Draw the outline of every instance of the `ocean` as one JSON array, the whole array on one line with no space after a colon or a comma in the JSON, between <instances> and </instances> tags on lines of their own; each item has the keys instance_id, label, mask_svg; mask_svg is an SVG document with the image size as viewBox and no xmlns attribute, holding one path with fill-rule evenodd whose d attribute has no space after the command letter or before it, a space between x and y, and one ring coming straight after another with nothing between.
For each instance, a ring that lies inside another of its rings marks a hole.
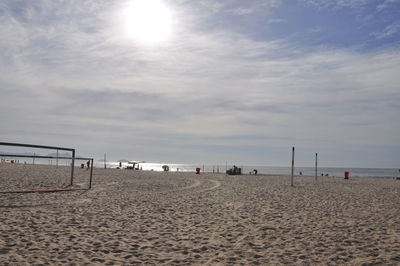
<instances>
[{"instance_id":1,"label":"ocean","mask_svg":"<svg viewBox=\"0 0 400 266\"><path fill-rule=\"evenodd\" d=\"M352 168L330 167L318 167L318 176L324 175L340 177L344 176L344 172L348 171L352 177L370 177L389 178L400 177L400 169L390 168ZM225 173L227 167L229 170L233 165L213 165L191 164L152 163L143 162L135 166L138 168L147 171L163 171L162 165L168 165L170 171L195 172L195 168L200 168L202 172L206 172L210 173L214 172ZM287 175L291 174L291 167L260 166L236 165L238 167L242 168L242 173L244 174L248 173L256 168L259 174L272 174ZM294 175L299 175L300 171L304 175L315 175L315 167L294 167ZM107 162L106 168L119 168L119 162ZM95 162L95 167L104 168L104 163L102 162ZM125 168L130 164L123 162L121 165L121 169Z\"/></svg>"},{"instance_id":2,"label":"ocean","mask_svg":"<svg viewBox=\"0 0 400 266\"><path fill-rule=\"evenodd\" d=\"M348 171L351 177L366 177L391 178L400 177L400 169L390 168L354 168L332 167L318 167L318 176L324 175L340 177L344 177L344 172ZM163 165L168 165L170 171L191 172L195 172L195 168L200 168L201 172L216 173L225 173L226 169L232 168L232 165L213 165L191 164L154 163L148 162L140 162L136 166L138 169L146 171L163 171ZM266 174L291 175L291 167L263 166L239 165L235 166L242 168L242 173L247 174L257 168L258 174ZM315 175L315 167L294 167L294 175L299 175L300 171L304 175ZM120 163L116 161L109 161L105 164L107 168L119 168L123 169L133 165L123 161L120 168ZM37 158L35 161L36 164L56 165L57 161L56 159L41 159ZM71 162L70 160L65 160L59 159L58 165L68 166ZM99 168L104 168L104 162L99 161L95 161L94 167ZM21 158L20 163L33 163L32 159ZM77 167L82 163L86 164L86 161L80 161L76 160L75 164ZM10 159L2 159L8 163L12 160Z\"/></svg>"}]
</instances>

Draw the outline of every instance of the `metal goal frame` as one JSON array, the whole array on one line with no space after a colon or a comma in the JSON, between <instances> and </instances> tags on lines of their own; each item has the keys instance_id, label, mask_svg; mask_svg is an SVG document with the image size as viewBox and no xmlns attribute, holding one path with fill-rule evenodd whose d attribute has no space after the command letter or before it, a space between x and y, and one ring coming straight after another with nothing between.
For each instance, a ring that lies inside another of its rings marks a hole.
<instances>
[{"instance_id":1,"label":"metal goal frame","mask_svg":"<svg viewBox=\"0 0 400 266\"><path fill-rule=\"evenodd\" d=\"M53 159L71 159L72 161L71 165L70 186L72 187L73 185L74 176L75 160L87 160L91 162L89 183L87 188L69 188L58 189L36 190L32 190L10 191L0 191L0 193L26 193L57 192L67 191L86 190L90 190L92 185L93 169L93 165L94 159L92 158L79 157L75 157L75 149L71 148L60 147L50 146L31 144L13 143L5 142L0 142L0 146L7 146L22 147L33 148L46 149L57 150L68 151L72 153L71 157L48 156L34 155L29 155L7 154L0 154L0 157L19 158L30 158Z\"/></svg>"}]
</instances>

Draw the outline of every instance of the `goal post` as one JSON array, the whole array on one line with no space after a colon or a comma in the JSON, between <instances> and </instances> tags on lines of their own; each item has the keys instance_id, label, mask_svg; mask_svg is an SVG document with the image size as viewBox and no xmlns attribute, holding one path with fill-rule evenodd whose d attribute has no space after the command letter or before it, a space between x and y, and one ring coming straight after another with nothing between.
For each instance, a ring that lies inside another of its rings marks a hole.
<instances>
[{"instance_id":1,"label":"goal post","mask_svg":"<svg viewBox=\"0 0 400 266\"><path fill-rule=\"evenodd\" d=\"M13 158L33 158L33 162L35 158L42 159L57 159L57 168L59 159L71 160L70 181L69 187L72 187L74 184L74 176L75 160L81 160L90 161L90 170L89 183L87 188L65 188L61 189L41 190L12 191L0 191L0 193L13 193L36 192L54 192L63 191L82 190L86 190L91 189L92 183L94 158L79 157L75 157L75 149L71 148L60 147L40 145L30 144L14 143L4 142L0 142L0 146L8 146L28 148L33 148L53 150L57 150L57 156L47 156L32 154L34 155L18 154L13 153L0 154L0 157ZM63 156L58 156L58 150L64 151L71 152L71 157Z\"/></svg>"}]
</instances>

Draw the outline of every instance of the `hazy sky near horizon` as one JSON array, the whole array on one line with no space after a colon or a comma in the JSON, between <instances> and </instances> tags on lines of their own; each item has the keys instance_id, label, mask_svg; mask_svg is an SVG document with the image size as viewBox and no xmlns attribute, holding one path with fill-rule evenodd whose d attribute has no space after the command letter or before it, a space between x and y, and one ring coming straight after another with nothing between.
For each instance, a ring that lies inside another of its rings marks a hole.
<instances>
[{"instance_id":1,"label":"hazy sky near horizon","mask_svg":"<svg viewBox=\"0 0 400 266\"><path fill-rule=\"evenodd\" d=\"M74 147L83 156L93 156L99 160L106 151L109 158L182 163L239 164L290 165L292 145L296 147L297 165L312 167L315 153L319 152L320 166L369 167L400 167L400 0L227 0L223 1L145 0L152 5L143 6L132 0L35 0L2 0L0 4L0 141Z\"/></svg>"}]
</instances>

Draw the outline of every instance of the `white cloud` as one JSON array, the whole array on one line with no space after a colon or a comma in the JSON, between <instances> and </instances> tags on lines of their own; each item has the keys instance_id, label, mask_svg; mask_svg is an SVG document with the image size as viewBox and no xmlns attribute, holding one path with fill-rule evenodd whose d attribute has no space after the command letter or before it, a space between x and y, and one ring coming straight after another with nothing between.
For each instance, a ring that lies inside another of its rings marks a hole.
<instances>
[{"instance_id":1,"label":"white cloud","mask_svg":"<svg viewBox=\"0 0 400 266\"><path fill-rule=\"evenodd\" d=\"M267 11L265 10L276 8L280 6L283 0L253 0L245 1L235 0L221 1L203 0L198 2L200 6L213 13L232 13L236 15L247 15L262 11Z\"/></svg>"},{"instance_id":2,"label":"white cloud","mask_svg":"<svg viewBox=\"0 0 400 266\"><path fill-rule=\"evenodd\" d=\"M332 7L341 8L356 8L367 4L371 1L367 0L302 0L309 4L322 8Z\"/></svg>"},{"instance_id":3,"label":"white cloud","mask_svg":"<svg viewBox=\"0 0 400 266\"><path fill-rule=\"evenodd\" d=\"M246 3L241 2L237 3L238 7L233 8L231 12L238 15L249 15L257 12L261 12L261 11L265 12L266 8L268 10L279 7L283 1L279 0L255 0L257 1L245 2Z\"/></svg>"},{"instance_id":4,"label":"white cloud","mask_svg":"<svg viewBox=\"0 0 400 266\"><path fill-rule=\"evenodd\" d=\"M383 0L381 4L377 5L377 10L380 11L384 10L391 7L395 4L399 4L400 2L399 0Z\"/></svg>"},{"instance_id":5,"label":"white cloud","mask_svg":"<svg viewBox=\"0 0 400 266\"><path fill-rule=\"evenodd\" d=\"M334 146L341 141L342 145L363 144L397 145L400 141L398 134L400 127L392 122L398 118L400 97L398 93L400 54L396 49L362 53L349 49L334 49L330 47L311 48L299 47L284 40L268 41L256 41L228 30L215 29L208 31L193 29L193 25L179 24L172 41L152 47L144 47L126 39L119 31L116 9L93 5L90 10L96 10L98 15L87 19L84 27L74 19L70 22L66 19L71 12L77 16L89 16L78 5L72 5L65 9L58 7L57 18L48 23L40 24L39 14L47 10L30 9L29 14L32 23L25 23L11 14L2 14L0 26L0 46L6 59L0 62L0 122L9 126L1 133L3 138L23 138L31 132L33 141L40 142L41 134L59 140L71 137L70 142L80 142L77 136L83 139L83 146L92 138L98 143L110 142L121 151L136 145L126 143L133 139L142 142L137 152L147 153L145 148L153 143L167 142L163 148L168 149L175 145L189 145L274 146L281 147L296 144L307 146L317 145ZM192 21L183 16L180 21Z\"/></svg>"},{"instance_id":6,"label":"white cloud","mask_svg":"<svg viewBox=\"0 0 400 266\"><path fill-rule=\"evenodd\" d=\"M370 35L377 37L375 38L379 39L382 39L389 38L396 35L400 32L400 22L396 22L389 25L381 32L375 32Z\"/></svg>"},{"instance_id":7,"label":"white cloud","mask_svg":"<svg viewBox=\"0 0 400 266\"><path fill-rule=\"evenodd\" d=\"M379 0L374 2L369 0L301 0L308 4L315 6L319 8L352 8L354 9L364 7L372 4L377 7L376 8L377 11L382 11L389 8L394 7L395 5L400 3L400 0Z\"/></svg>"},{"instance_id":8,"label":"white cloud","mask_svg":"<svg viewBox=\"0 0 400 266\"><path fill-rule=\"evenodd\" d=\"M286 21L285 19L280 18L277 18L273 19L269 19L268 22L269 24L282 23Z\"/></svg>"}]
</instances>

